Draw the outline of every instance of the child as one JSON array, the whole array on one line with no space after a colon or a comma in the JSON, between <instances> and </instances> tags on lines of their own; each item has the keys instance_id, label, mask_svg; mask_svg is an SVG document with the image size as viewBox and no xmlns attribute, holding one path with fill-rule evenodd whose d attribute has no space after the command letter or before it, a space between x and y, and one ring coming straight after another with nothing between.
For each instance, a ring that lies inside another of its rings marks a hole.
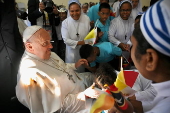
<instances>
[{"instance_id":1,"label":"child","mask_svg":"<svg viewBox=\"0 0 170 113\"><path fill-rule=\"evenodd\" d=\"M79 53L80 51L80 55L82 59L83 58L87 60L90 64L90 66L86 67L89 71L94 72L96 71L97 65L95 64L100 63L105 63L110 62L112 64L113 68L114 66L117 70L119 66L119 63L116 64L115 62L111 62L116 56L121 56L122 52L122 50L118 47L113 45L112 43L108 42L101 42L99 43L98 43L93 46L86 44L81 47Z\"/></svg>"},{"instance_id":2,"label":"child","mask_svg":"<svg viewBox=\"0 0 170 113\"><path fill-rule=\"evenodd\" d=\"M108 37L108 33L110 24L110 20L108 19L110 15L110 11L111 9L109 4L107 3L102 3L101 5L100 3L99 10L98 14L100 18L96 21L95 26L95 27L99 27L103 33L103 35L99 41L100 42L109 42Z\"/></svg>"},{"instance_id":3,"label":"child","mask_svg":"<svg viewBox=\"0 0 170 113\"><path fill-rule=\"evenodd\" d=\"M88 3L84 3L82 6L82 10L85 15L87 15L88 9Z\"/></svg>"},{"instance_id":4,"label":"child","mask_svg":"<svg viewBox=\"0 0 170 113\"><path fill-rule=\"evenodd\" d=\"M107 92L112 95L115 100L115 107L121 111L123 111L125 113L132 113L133 111L133 109L130 103L125 99L124 98L123 96L114 85L115 80L116 82L117 74L113 67L112 68L109 64L105 63L104 63L99 66L99 67L96 71L95 75L96 79L95 80L97 85L101 88ZM110 111L114 112L116 112L112 110L114 110L118 111L113 107L111 110L108 111L112 112ZM105 103L107 103L106 101Z\"/></svg>"}]
</instances>

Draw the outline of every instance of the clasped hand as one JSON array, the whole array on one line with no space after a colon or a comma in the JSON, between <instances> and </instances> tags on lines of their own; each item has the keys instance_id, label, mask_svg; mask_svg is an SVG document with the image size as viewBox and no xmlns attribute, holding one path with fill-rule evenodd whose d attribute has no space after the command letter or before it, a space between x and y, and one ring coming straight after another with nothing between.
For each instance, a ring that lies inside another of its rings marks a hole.
<instances>
[{"instance_id":1,"label":"clasped hand","mask_svg":"<svg viewBox=\"0 0 170 113\"><path fill-rule=\"evenodd\" d=\"M87 60L85 59L79 59L78 62L75 63L75 67L77 68L81 66L82 64L84 67L88 67L89 65Z\"/></svg>"},{"instance_id":2,"label":"clasped hand","mask_svg":"<svg viewBox=\"0 0 170 113\"><path fill-rule=\"evenodd\" d=\"M121 43L117 46L119 47L124 51L130 51L130 45L128 44Z\"/></svg>"}]
</instances>

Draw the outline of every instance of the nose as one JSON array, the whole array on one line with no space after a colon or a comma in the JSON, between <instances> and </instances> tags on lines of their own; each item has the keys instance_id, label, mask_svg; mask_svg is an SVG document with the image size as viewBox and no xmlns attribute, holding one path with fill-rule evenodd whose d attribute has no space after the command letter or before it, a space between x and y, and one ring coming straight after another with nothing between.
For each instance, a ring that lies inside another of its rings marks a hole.
<instances>
[{"instance_id":1,"label":"nose","mask_svg":"<svg viewBox=\"0 0 170 113\"><path fill-rule=\"evenodd\" d=\"M104 18L107 18L109 16L106 14L105 13Z\"/></svg>"},{"instance_id":2,"label":"nose","mask_svg":"<svg viewBox=\"0 0 170 113\"><path fill-rule=\"evenodd\" d=\"M50 43L49 46L50 49L54 48L53 47L52 43Z\"/></svg>"}]
</instances>

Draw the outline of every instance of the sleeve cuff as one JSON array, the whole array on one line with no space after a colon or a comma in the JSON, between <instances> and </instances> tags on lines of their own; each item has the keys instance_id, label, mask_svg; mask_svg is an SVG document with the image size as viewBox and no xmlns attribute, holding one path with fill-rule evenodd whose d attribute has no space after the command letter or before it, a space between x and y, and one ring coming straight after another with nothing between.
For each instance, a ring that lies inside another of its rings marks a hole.
<instances>
[{"instance_id":1,"label":"sleeve cuff","mask_svg":"<svg viewBox=\"0 0 170 113\"><path fill-rule=\"evenodd\" d=\"M121 41L120 43L119 41L114 44L117 46L121 43Z\"/></svg>"}]
</instances>

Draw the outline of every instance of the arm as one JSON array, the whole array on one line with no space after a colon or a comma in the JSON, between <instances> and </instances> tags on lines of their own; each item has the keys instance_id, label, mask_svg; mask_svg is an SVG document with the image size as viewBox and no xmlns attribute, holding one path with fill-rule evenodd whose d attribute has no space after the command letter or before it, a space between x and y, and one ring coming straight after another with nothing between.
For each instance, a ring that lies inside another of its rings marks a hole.
<instances>
[{"instance_id":1,"label":"arm","mask_svg":"<svg viewBox=\"0 0 170 113\"><path fill-rule=\"evenodd\" d=\"M144 101L153 100L156 96L157 93L153 86L151 84L152 81L149 80L145 78L140 74L139 75L133 87L131 88L137 91L135 94L135 98L132 98L137 100L140 101Z\"/></svg>"},{"instance_id":2,"label":"arm","mask_svg":"<svg viewBox=\"0 0 170 113\"><path fill-rule=\"evenodd\" d=\"M53 13L52 14L48 14L51 27L52 26L58 26L60 24L60 20L59 13L56 6L54 4L53 9Z\"/></svg>"},{"instance_id":3,"label":"arm","mask_svg":"<svg viewBox=\"0 0 170 113\"><path fill-rule=\"evenodd\" d=\"M45 73L39 72L34 68L35 69L31 68L33 69L27 69L27 72L21 73L23 72L20 72L21 76L17 84L16 89L16 95L19 101L27 107L28 107L31 113L41 113L48 112L48 113L57 111L61 106L61 97L55 92L55 88L57 88L59 92L60 90L60 86L56 83L58 82L52 82L52 80L48 78L48 75L46 76ZM40 73L42 74L40 75L38 75L37 72ZM53 85L55 87L52 87ZM45 75L46 77L44 77ZM49 87L50 85L51 87ZM49 106L51 107L48 107Z\"/></svg>"},{"instance_id":4,"label":"arm","mask_svg":"<svg viewBox=\"0 0 170 113\"><path fill-rule=\"evenodd\" d=\"M63 40L64 40L65 44L69 46L74 49L75 49L79 41L77 41L70 39L68 28L68 23L66 18L62 23L61 31ZM79 42L79 44L80 44L80 43Z\"/></svg>"},{"instance_id":5,"label":"arm","mask_svg":"<svg viewBox=\"0 0 170 113\"><path fill-rule=\"evenodd\" d=\"M110 53L114 54L113 55L113 56L118 55L116 56L121 56L122 52L121 48L118 47L113 45L114 44L110 44L111 48L112 48Z\"/></svg>"},{"instance_id":6,"label":"arm","mask_svg":"<svg viewBox=\"0 0 170 113\"><path fill-rule=\"evenodd\" d=\"M40 12L39 8L39 4L40 3L36 2L36 0L28 0L28 19L31 23L33 25L37 24L35 23L37 18L41 17L43 14L44 13Z\"/></svg>"},{"instance_id":7,"label":"arm","mask_svg":"<svg viewBox=\"0 0 170 113\"><path fill-rule=\"evenodd\" d=\"M121 42L120 41L116 39L115 34L117 29L115 24L113 24L117 21L112 20L110 25L109 30L108 37L110 42L114 44L116 46L118 46Z\"/></svg>"}]
</instances>

